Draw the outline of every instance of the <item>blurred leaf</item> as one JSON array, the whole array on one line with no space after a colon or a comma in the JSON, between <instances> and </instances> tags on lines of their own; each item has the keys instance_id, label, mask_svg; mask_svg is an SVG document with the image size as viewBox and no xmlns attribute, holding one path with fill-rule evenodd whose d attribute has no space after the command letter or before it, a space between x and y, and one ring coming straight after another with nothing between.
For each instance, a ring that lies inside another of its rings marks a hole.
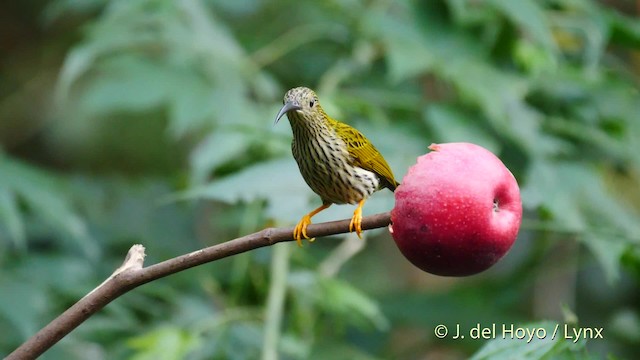
<instances>
[{"instance_id":1,"label":"blurred leaf","mask_svg":"<svg viewBox=\"0 0 640 360\"><path fill-rule=\"evenodd\" d=\"M201 186L208 178L213 170L237 156L245 153L250 145L250 138L244 133L228 131L217 131L208 135L207 138L198 145L191 154L192 184L195 186Z\"/></svg>"},{"instance_id":2,"label":"blurred leaf","mask_svg":"<svg viewBox=\"0 0 640 360\"><path fill-rule=\"evenodd\" d=\"M602 267L605 274L606 278L610 284L620 280L621 263L621 259L626 250L629 245L625 243L625 239L620 239L613 235L608 236L596 233L588 233L588 232L581 235L580 239L582 239Z\"/></svg>"},{"instance_id":3,"label":"blurred leaf","mask_svg":"<svg viewBox=\"0 0 640 360\"><path fill-rule=\"evenodd\" d=\"M129 2L112 1L88 34L86 41L72 50L66 59L57 87L58 104L68 113L65 117L84 117L107 116L119 111L145 112L164 107L169 113L169 132L178 138L204 129L211 129L217 122L251 126L255 124L256 113L247 93L253 87L257 90L270 92L275 88L272 80L251 66L243 49L223 22L219 20L198 1L166 2L158 0L137 0Z\"/></svg>"},{"instance_id":4,"label":"blurred leaf","mask_svg":"<svg viewBox=\"0 0 640 360\"><path fill-rule=\"evenodd\" d=\"M637 343L640 342L640 317L636 311L629 309L622 309L616 313L613 318L610 325L612 332L628 341Z\"/></svg>"},{"instance_id":5,"label":"blurred leaf","mask_svg":"<svg viewBox=\"0 0 640 360\"><path fill-rule=\"evenodd\" d=\"M528 85L525 80L508 73L501 72L497 69L480 62L462 61L450 65L444 71L443 75L455 85L462 98L479 107L494 130L499 134L511 139L530 154L538 153L545 154L553 152L555 144L547 140L540 131L540 114L523 100L528 92Z\"/></svg>"},{"instance_id":6,"label":"blurred leaf","mask_svg":"<svg viewBox=\"0 0 640 360\"><path fill-rule=\"evenodd\" d=\"M347 344L324 343L320 342L312 349L312 353L307 358L312 360L335 359L365 360L373 360L382 359L382 358L373 356L361 350L354 346Z\"/></svg>"},{"instance_id":7,"label":"blurred leaf","mask_svg":"<svg viewBox=\"0 0 640 360\"><path fill-rule=\"evenodd\" d=\"M171 24L172 17L171 6L149 6L160 2L151 0L131 0L126 7L122 0L110 1L100 17L89 30L87 34L88 39L70 52L63 66L56 93L58 100L62 104L68 100L73 86L95 66L101 59L113 54L122 54L127 57L126 49L140 49L160 43L162 39L160 30Z\"/></svg>"},{"instance_id":8,"label":"blurred leaf","mask_svg":"<svg viewBox=\"0 0 640 360\"><path fill-rule=\"evenodd\" d=\"M334 315L348 319L355 324L360 323L358 316L367 321L363 323L359 326L367 325L368 321L376 327L380 331L388 329L389 323L376 302L349 284L332 278L319 278L320 292L317 300L321 306Z\"/></svg>"},{"instance_id":9,"label":"blurred leaf","mask_svg":"<svg viewBox=\"0 0 640 360\"><path fill-rule=\"evenodd\" d=\"M553 73L558 71L558 57L551 54L541 46L525 39L516 43L513 55L515 61L516 61L534 76L543 76L544 73Z\"/></svg>"},{"instance_id":10,"label":"blurred leaf","mask_svg":"<svg viewBox=\"0 0 640 360\"><path fill-rule=\"evenodd\" d=\"M8 320L11 324L16 332L20 340L26 339L32 336L43 324L42 316L49 308L48 297L45 289L25 283L24 279L10 279L5 276L0 277L0 287L4 296L0 296L0 317Z\"/></svg>"},{"instance_id":11,"label":"blurred leaf","mask_svg":"<svg viewBox=\"0 0 640 360\"><path fill-rule=\"evenodd\" d=\"M578 232L584 231L587 225L585 220L579 208L575 203L576 197L581 198L584 194L585 189L576 187L574 181L582 176L594 176L595 174L589 170L570 163L561 166L539 161L532 164L524 187L522 187L521 192L524 206L530 208L534 208L542 206L547 206L555 218L557 222L567 229Z\"/></svg>"},{"instance_id":12,"label":"blurred leaf","mask_svg":"<svg viewBox=\"0 0 640 360\"><path fill-rule=\"evenodd\" d=\"M236 359L246 359L257 358L263 342L263 335L261 326L248 323L240 323L232 325L226 334L220 340L221 347L224 351L221 357L223 358Z\"/></svg>"},{"instance_id":13,"label":"blurred leaf","mask_svg":"<svg viewBox=\"0 0 640 360\"><path fill-rule=\"evenodd\" d=\"M184 78L176 76L165 68L138 56L128 56L124 55L104 62L96 69L104 75L91 82L90 86L83 91L82 107L90 114L127 110L132 111L139 111L148 109L159 105L170 97L172 90L183 85Z\"/></svg>"},{"instance_id":14,"label":"blurred leaf","mask_svg":"<svg viewBox=\"0 0 640 360\"><path fill-rule=\"evenodd\" d=\"M199 340L188 332L180 328L171 326L164 326L153 331L132 339L128 341L129 346L135 350L135 354L130 359L141 360L164 359L168 360L184 358L194 346L198 346Z\"/></svg>"},{"instance_id":15,"label":"blurred leaf","mask_svg":"<svg viewBox=\"0 0 640 360\"><path fill-rule=\"evenodd\" d=\"M616 11L607 11L606 14L612 29L612 41L628 46L636 48L640 48L640 22L635 18L622 15Z\"/></svg>"},{"instance_id":16,"label":"blurred leaf","mask_svg":"<svg viewBox=\"0 0 640 360\"><path fill-rule=\"evenodd\" d=\"M27 247L24 224L18 206L15 194L8 189L0 186L0 221L3 221L6 227L9 240L11 240L16 248L20 250L26 250Z\"/></svg>"},{"instance_id":17,"label":"blurred leaf","mask_svg":"<svg viewBox=\"0 0 640 360\"><path fill-rule=\"evenodd\" d=\"M543 329L546 336L540 337L534 336L530 342L527 337L521 339L517 338L513 339L508 336L504 338L500 336L487 342L470 360L492 359L519 359L528 360L547 359L551 358L556 359L572 359L576 358L587 359L588 357L582 350L585 343L584 341L575 344L564 339L563 325L551 322L534 323L517 325L513 328L520 328L532 330ZM558 330L554 339L552 335L556 326Z\"/></svg>"},{"instance_id":18,"label":"blurred leaf","mask_svg":"<svg viewBox=\"0 0 640 360\"><path fill-rule=\"evenodd\" d=\"M245 309L238 309L235 311L229 310L215 318L204 318L200 319L200 323L206 323L207 329L199 329L198 334L200 342L199 347L189 354L189 358L200 359L252 359L259 358L260 353L263 342L263 337L262 326L255 321L246 319L249 314Z\"/></svg>"},{"instance_id":19,"label":"blurred leaf","mask_svg":"<svg viewBox=\"0 0 640 360\"><path fill-rule=\"evenodd\" d=\"M474 3L467 0L446 0L447 3L452 13L453 18L457 24L461 24L466 26L479 25L495 21L494 11L488 6L477 6Z\"/></svg>"},{"instance_id":20,"label":"blurred leaf","mask_svg":"<svg viewBox=\"0 0 640 360\"><path fill-rule=\"evenodd\" d=\"M25 201L31 211L51 227L76 241L76 245L84 251L89 257L96 257L98 250L87 232L85 223L74 211L62 183L54 176L34 167L29 166L6 156L0 155L0 171L3 175L0 179L0 189L4 189L5 203L9 193ZM9 217L3 220L13 222L12 227L18 226L16 222L15 213L8 212Z\"/></svg>"},{"instance_id":21,"label":"blurred leaf","mask_svg":"<svg viewBox=\"0 0 640 360\"><path fill-rule=\"evenodd\" d=\"M554 223L564 230L576 233L579 239L588 245L603 267L609 281L613 281L619 278L621 256L628 246L637 246L640 242L640 228L633 214L623 205L613 199L600 178L600 174L595 169L575 163L564 162L552 163L537 162L532 165L526 184L522 190L523 203L527 207L547 207L554 218Z\"/></svg>"},{"instance_id":22,"label":"blurred leaf","mask_svg":"<svg viewBox=\"0 0 640 360\"><path fill-rule=\"evenodd\" d=\"M438 142L470 142L478 144L485 147L495 153L500 153L500 146L497 140L481 126L478 119L473 119L468 115L450 106L444 105L434 104L427 107L423 114L426 123L431 126L436 134L435 140Z\"/></svg>"},{"instance_id":23,"label":"blurred leaf","mask_svg":"<svg viewBox=\"0 0 640 360\"><path fill-rule=\"evenodd\" d=\"M73 0L53 0L47 4L44 10L44 17L47 23L51 23L58 20L71 13L76 14L89 13L98 10L106 4L109 0L85 0L81 1Z\"/></svg>"},{"instance_id":24,"label":"blurred leaf","mask_svg":"<svg viewBox=\"0 0 640 360\"><path fill-rule=\"evenodd\" d=\"M301 302L310 301L316 306L332 316L345 322L363 328L373 325L377 330L381 331L388 328L389 323L377 303L351 285L334 278L328 278L306 272L297 272L289 274L289 283L292 290L292 295L296 300Z\"/></svg>"},{"instance_id":25,"label":"blurred leaf","mask_svg":"<svg viewBox=\"0 0 640 360\"><path fill-rule=\"evenodd\" d=\"M171 123L168 130L174 137L179 138L196 131L208 128L214 123L217 103L213 100L215 95L213 89L208 84L191 72L183 71L179 71L176 75L176 81L172 85L172 92L167 100L171 102L170 115Z\"/></svg>"},{"instance_id":26,"label":"blurred leaf","mask_svg":"<svg viewBox=\"0 0 640 360\"><path fill-rule=\"evenodd\" d=\"M389 70L389 76L393 81L398 82L427 71L433 66L438 59L436 53L432 52L430 48L424 45L429 43L429 39L425 38L422 33L413 26L410 18L399 19L394 17L389 17L385 14L378 11L375 15L366 17L365 20L370 31L381 38L387 49L387 55Z\"/></svg>"},{"instance_id":27,"label":"blurred leaf","mask_svg":"<svg viewBox=\"0 0 640 360\"><path fill-rule=\"evenodd\" d=\"M184 199L196 199L201 198L221 201L233 204L239 202L251 202L255 200L267 200L268 204L265 211L267 217L283 222L293 223L298 221L301 215L310 210L309 201L312 193L302 178L293 159L289 158L284 158L264 162L252 166L237 173L214 181L210 184L181 193L178 197Z\"/></svg>"},{"instance_id":28,"label":"blurred leaf","mask_svg":"<svg viewBox=\"0 0 640 360\"><path fill-rule=\"evenodd\" d=\"M73 200L91 220L92 234L102 243L106 243L113 247L117 261L112 265L119 266L129 247L134 243L153 244L155 250L147 252L146 261L150 262L163 260L201 245L193 236L193 223L197 213L193 207L186 207L181 204L159 204L158 200L170 193L174 189L167 181L160 178L150 177L142 179L126 179L106 176L97 178L77 176L68 185L73 188Z\"/></svg>"},{"instance_id":29,"label":"blurred leaf","mask_svg":"<svg viewBox=\"0 0 640 360\"><path fill-rule=\"evenodd\" d=\"M529 36L542 45L551 53L555 52L556 48L551 28L544 10L543 6L540 2L533 0L522 0L518 1L502 0L492 0L487 2L496 9L500 11L516 25L526 32Z\"/></svg>"},{"instance_id":30,"label":"blurred leaf","mask_svg":"<svg viewBox=\"0 0 640 360\"><path fill-rule=\"evenodd\" d=\"M531 153L538 152L547 153L553 151L555 144L539 134L539 114L525 103L524 99L529 89L525 79L512 73L501 71L483 60L487 55L481 47L468 35L450 28L434 16L427 16L422 21L429 24L418 31L418 26L411 23L411 17L407 15L408 19L401 19L391 17L375 18L377 24L388 24L399 29L407 29L402 32L398 30L385 32L380 34L388 47L388 56L393 78L399 80L425 72L432 72L451 82L459 93L462 99L480 108L496 132L514 140L519 145ZM407 46L398 48L398 44Z\"/></svg>"},{"instance_id":31,"label":"blurred leaf","mask_svg":"<svg viewBox=\"0 0 640 360\"><path fill-rule=\"evenodd\" d=\"M398 291L387 293L382 301L384 313L394 324L425 329L432 332L435 325L445 323L448 327L458 323L461 329L470 329L478 324L506 323L519 321L517 313L513 310L513 306L519 306L527 297L521 292L520 285L510 283L499 291L483 281L468 283L463 286L457 286L447 291L437 292L427 289L419 289L408 291ZM477 345L477 340L466 337L460 342L466 341ZM495 306L487 307L487 302L492 302Z\"/></svg>"},{"instance_id":32,"label":"blurred leaf","mask_svg":"<svg viewBox=\"0 0 640 360\"><path fill-rule=\"evenodd\" d=\"M59 255L30 255L31 259L24 262L20 268L16 269L16 273L26 279L32 279L32 285L36 285L40 288L49 288L58 292L80 297L90 291L95 284L93 265L89 259L78 257ZM55 276L43 276L43 274L55 274Z\"/></svg>"}]
</instances>

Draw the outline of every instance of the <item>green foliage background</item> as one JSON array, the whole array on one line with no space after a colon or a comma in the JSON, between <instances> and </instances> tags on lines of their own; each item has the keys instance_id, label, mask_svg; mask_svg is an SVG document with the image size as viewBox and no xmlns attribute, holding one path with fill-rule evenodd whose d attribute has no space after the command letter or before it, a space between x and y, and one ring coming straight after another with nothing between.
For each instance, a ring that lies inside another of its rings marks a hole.
<instances>
[{"instance_id":1,"label":"green foliage background","mask_svg":"<svg viewBox=\"0 0 640 360\"><path fill-rule=\"evenodd\" d=\"M278 354L283 359L335 359L500 358L631 358L640 351L640 94L637 90L640 72L640 4L632 1L558 0L321 1L197 0L33 0L0 4L0 312L0 354L4 356L108 276L134 242L147 247L149 264L270 226L290 226L319 202L303 182L289 151L291 132L286 122L272 127L285 90L302 84L316 89L328 113L361 129L383 153L399 179L431 142L467 141L481 144L499 155L520 182L525 211L521 234L512 251L492 270L469 278L442 278L423 273L403 259L385 230L367 232L365 242L346 236L322 239L302 249L287 243L205 265L144 286L116 300L44 355L43 359L250 359ZM432 332L437 324L468 329L479 323L553 328L555 323L604 328L604 339L577 342L437 339ZM393 194L380 192L367 203L366 215L392 209ZM353 209L346 205L325 211L315 221L349 217Z\"/></svg>"}]
</instances>

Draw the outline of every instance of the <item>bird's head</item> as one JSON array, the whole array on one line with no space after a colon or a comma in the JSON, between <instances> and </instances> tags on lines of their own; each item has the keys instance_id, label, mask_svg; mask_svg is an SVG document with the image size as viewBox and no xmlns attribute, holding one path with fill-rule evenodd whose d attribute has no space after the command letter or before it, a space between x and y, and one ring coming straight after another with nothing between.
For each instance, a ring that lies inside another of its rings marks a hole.
<instances>
[{"instance_id":1,"label":"bird's head","mask_svg":"<svg viewBox=\"0 0 640 360\"><path fill-rule=\"evenodd\" d=\"M314 91L305 87L296 87L286 92L283 101L283 105L276 117L274 124L275 125L284 114L288 114L289 120L316 121L325 117L326 115L319 104L318 97Z\"/></svg>"}]
</instances>

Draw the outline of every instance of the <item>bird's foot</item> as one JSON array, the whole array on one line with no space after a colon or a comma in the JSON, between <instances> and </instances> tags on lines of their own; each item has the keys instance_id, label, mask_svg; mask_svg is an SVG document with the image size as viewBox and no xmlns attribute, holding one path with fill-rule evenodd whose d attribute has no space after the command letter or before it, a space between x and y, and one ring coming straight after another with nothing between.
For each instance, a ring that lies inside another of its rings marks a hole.
<instances>
[{"instance_id":1,"label":"bird's foot","mask_svg":"<svg viewBox=\"0 0 640 360\"><path fill-rule=\"evenodd\" d=\"M362 226L361 228L362 220L362 210L361 206L358 206L354 212L354 213L349 226L349 231L351 232L355 231L358 237L361 238Z\"/></svg>"},{"instance_id":2,"label":"bird's foot","mask_svg":"<svg viewBox=\"0 0 640 360\"><path fill-rule=\"evenodd\" d=\"M311 218L318 213L331 206L331 203L323 203L323 204L306 215L301 219L295 227L293 233L293 237L297 242L300 247L302 247L302 241L301 241L303 237L309 240L309 242L313 242L316 238L309 238L306 231L309 224L311 224Z\"/></svg>"},{"instance_id":3,"label":"bird's foot","mask_svg":"<svg viewBox=\"0 0 640 360\"><path fill-rule=\"evenodd\" d=\"M308 239L312 243L316 238L310 239L308 236L306 231L309 224L311 224L311 216L305 215L298 223L295 227L293 232L293 236L299 246L302 247L302 238Z\"/></svg>"}]
</instances>

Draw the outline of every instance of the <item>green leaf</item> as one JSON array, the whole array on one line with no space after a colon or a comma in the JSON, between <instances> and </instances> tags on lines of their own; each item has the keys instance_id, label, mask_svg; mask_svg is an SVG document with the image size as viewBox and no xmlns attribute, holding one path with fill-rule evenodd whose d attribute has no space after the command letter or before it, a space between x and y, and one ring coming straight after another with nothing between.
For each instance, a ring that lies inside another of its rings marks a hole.
<instances>
[{"instance_id":1,"label":"green leaf","mask_svg":"<svg viewBox=\"0 0 640 360\"><path fill-rule=\"evenodd\" d=\"M186 358L187 354L200 343L200 339L186 331L178 327L170 326L164 326L155 330L128 340L128 345L135 350L135 354L130 358L135 360L176 359Z\"/></svg>"},{"instance_id":2,"label":"green leaf","mask_svg":"<svg viewBox=\"0 0 640 360\"><path fill-rule=\"evenodd\" d=\"M617 311L617 312L613 317L609 326L611 330L611 333L629 342L634 343L640 342L640 316L637 310L633 310L629 308L624 308Z\"/></svg>"},{"instance_id":3,"label":"green leaf","mask_svg":"<svg viewBox=\"0 0 640 360\"><path fill-rule=\"evenodd\" d=\"M302 178L294 160L290 158L283 158L260 163L252 166L239 172L214 181L207 185L178 194L177 197L183 199L194 199L201 198L221 201L233 204L240 202L251 202L257 200L267 200L267 206L265 212L268 217L284 222L291 223L297 222L301 216L311 210L309 203L312 193Z\"/></svg>"},{"instance_id":4,"label":"green leaf","mask_svg":"<svg viewBox=\"0 0 640 360\"><path fill-rule=\"evenodd\" d=\"M436 135L437 142L470 142L478 144L485 147L495 153L500 153L500 144L485 128L481 126L481 120L475 119L452 106L433 104L425 108L423 115L425 122L433 128Z\"/></svg>"},{"instance_id":5,"label":"green leaf","mask_svg":"<svg viewBox=\"0 0 640 360\"><path fill-rule=\"evenodd\" d=\"M194 149L190 157L190 166L192 170L192 186L200 186L207 180L213 170L236 157L246 152L251 143L250 138L246 133L230 131L217 131L212 133Z\"/></svg>"},{"instance_id":6,"label":"green leaf","mask_svg":"<svg viewBox=\"0 0 640 360\"><path fill-rule=\"evenodd\" d=\"M375 27L372 23L369 28L380 37L387 48L386 56L389 63L389 72L392 80L399 81L424 73L431 72L451 82L458 92L462 100L480 108L495 131L511 139L529 153L552 153L556 148L557 144L546 137L540 131L540 113L526 103L525 98L529 91L529 84L526 78L511 72L504 71L485 60L488 55L477 40L465 33L454 28L435 16L423 15L424 26L418 25L411 14L402 13L402 17L391 17L386 14L376 14L370 19L375 21ZM518 16L522 15L518 7Z\"/></svg>"},{"instance_id":7,"label":"green leaf","mask_svg":"<svg viewBox=\"0 0 640 360\"><path fill-rule=\"evenodd\" d=\"M161 46L163 38L159 29L165 29L171 23L170 19L177 20L177 11L168 11L171 6L147 6L154 1L141 1L137 0L129 2L128 6L122 6L121 1L113 1L108 3L100 18L92 24L86 36L86 40L71 50L63 65L56 89L57 100L62 104L69 99L73 86L93 69L100 61L112 55L122 54L126 57L150 46ZM171 3L165 1L166 5Z\"/></svg>"},{"instance_id":8,"label":"green leaf","mask_svg":"<svg viewBox=\"0 0 640 360\"><path fill-rule=\"evenodd\" d=\"M436 15L421 14L424 18L419 21L415 17L416 12L409 9L402 12L396 16L390 16L385 12L375 12L366 18L366 29L377 38L381 39L386 48L385 56L388 62L390 79L396 83L424 73L433 72L439 73L445 71L447 67L453 63L458 63L464 59L472 59L483 55L483 49L470 37L452 27Z\"/></svg>"},{"instance_id":9,"label":"green leaf","mask_svg":"<svg viewBox=\"0 0 640 360\"><path fill-rule=\"evenodd\" d=\"M481 109L485 117L497 133L513 140L530 154L539 153L545 154L554 151L555 144L543 137L540 128L540 114L533 108L526 103L525 98L529 86L526 80L515 75L507 73L481 62L461 60L449 64L443 71L443 75L454 84L463 100Z\"/></svg>"},{"instance_id":10,"label":"green leaf","mask_svg":"<svg viewBox=\"0 0 640 360\"><path fill-rule=\"evenodd\" d=\"M389 76L395 83L417 75L431 69L435 64L438 59L437 54L425 45L429 41L416 28L411 18L400 19L395 17L390 17L382 13L376 13L375 15L366 17L367 24L371 32L382 38L386 48L386 53L389 69Z\"/></svg>"},{"instance_id":11,"label":"green leaf","mask_svg":"<svg viewBox=\"0 0 640 360\"><path fill-rule=\"evenodd\" d=\"M384 358L373 356L353 345L345 343L338 343L326 341L321 341L325 339L321 339L318 343L314 344L312 351L306 358L312 360L338 359L361 360L380 360Z\"/></svg>"},{"instance_id":12,"label":"green leaf","mask_svg":"<svg viewBox=\"0 0 640 360\"><path fill-rule=\"evenodd\" d=\"M474 360L514 359L531 360L557 358L574 358L579 355L584 359L584 353L582 350L585 342L579 342L575 344L564 339L564 325L552 322L540 322L536 323L522 324L513 326L514 332L514 338L511 337L511 333L507 333L506 339L500 328L499 334L496 338L489 341L477 352L469 359ZM525 334L527 329L533 334L530 342L526 334L524 338L519 338L518 334ZM520 328L523 329L522 333L514 331ZM535 336L535 334L543 334L546 336Z\"/></svg>"},{"instance_id":13,"label":"green leaf","mask_svg":"<svg viewBox=\"0 0 640 360\"><path fill-rule=\"evenodd\" d=\"M14 193L7 188L0 187L0 221L4 222L10 240L13 242L15 247L20 250L26 250L26 240L24 224L17 203Z\"/></svg>"},{"instance_id":14,"label":"green leaf","mask_svg":"<svg viewBox=\"0 0 640 360\"><path fill-rule=\"evenodd\" d=\"M47 4L44 11L44 17L48 25L61 18L61 17L80 14L83 15L88 15L101 9L109 0L86 0L82 1L70 0L54 0Z\"/></svg>"},{"instance_id":15,"label":"green leaf","mask_svg":"<svg viewBox=\"0 0 640 360\"><path fill-rule=\"evenodd\" d=\"M359 290L347 283L333 278L318 278L320 289L319 297L318 301L327 311L341 317L352 318L351 322L365 327L369 321L377 329L381 331L389 328L389 323L377 303ZM360 318L367 321L362 323Z\"/></svg>"},{"instance_id":16,"label":"green leaf","mask_svg":"<svg viewBox=\"0 0 640 360\"><path fill-rule=\"evenodd\" d=\"M373 325L376 329L383 331L389 327L389 322L382 312L378 304L362 292L351 285L338 279L322 277L317 274L308 272L296 272L289 275L289 284L296 300L302 303L310 303L336 318L342 320L345 324L356 325L362 328L367 328Z\"/></svg>"},{"instance_id":17,"label":"green leaf","mask_svg":"<svg viewBox=\"0 0 640 360\"><path fill-rule=\"evenodd\" d=\"M545 47L550 53L556 53L556 46L553 35L551 31L551 25L547 19L547 16L540 2L532 0L521 0L517 1L505 0L490 0L488 3L507 17L517 26L526 32L532 38Z\"/></svg>"},{"instance_id":18,"label":"green leaf","mask_svg":"<svg viewBox=\"0 0 640 360\"><path fill-rule=\"evenodd\" d=\"M29 254L30 260L22 263L20 268L14 271L25 279L33 279L29 282L34 286L46 289L52 289L60 293L71 294L70 296L84 296L96 284L92 283L95 279L93 276L94 270L94 264L87 258L68 255L56 254L51 255ZM55 274L55 276L43 276L43 274Z\"/></svg>"},{"instance_id":19,"label":"green leaf","mask_svg":"<svg viewBox=\"0 0 640 360\"><path fill-rule=\"evenodd\" d=\"M611 235L607 236L602 234L588 232L583 234L580 238L588 247L593 255L602 267L606 278L609 284L613 284L620 279L621 265L621 259L629 245L624 240Z\"/></svg>"},{"instance_id":20,"label":"green leaf","mask_svg":"<svg viewBox=\"0 0 640 360\"><path fill-rule=\"evenodd\" d=\"M43 316L48 308L48 295L44 288L25 283L23 279L10 279L6 277L0 278L0 287L4 295L0 297L0 316L10 322L14 329L18 334L20 339L26 339L32 336L43 324Z\"/></svg>"},{"instance_id":21,"label":"green leaf","mask_svg":"<svg viewBox=\"0 0 640 360\"><path fill-rule=\"evenodd\" d=\"M542 76L545 74L554 73L558 71L559 62L558 58L541 46L526 39L521 39L515 44L515 48L513 51L513 59L521 66L534 76Z\"/></svg>"},{"instance_id":22,"label":"green leaf","mask_svg":"<svg viewBox=\"0 0 640 360\"><path fill-rule=\"evenodd\" d=\"M640 23L636 17L631 17L623 15L615 11L606 11L607 18L610 23L612 34L611 34L613 42L635 48L640 48Z\"/></svg>"},{"instance_id":23,"label":"green leaf","mask_svg":"<svg viewBox=\"0 0 640 360\"><path fill-rule=\"evenodd\" d=\"M212 101L214 95L211 86L204 81L193 72L176 70L176 79L172 82L168 100L170 104L169 112L170 122L168 130L175 138L180 138L192 132L210 127L214 124L216 110L214 101ZM164 71L171 71L170 68Z\"/></svg>"},{"instance_id":24,"label":"green leaf","mask_svg":"<svg viewBox=\"0 0 640 360\"><path fill-rule=\"evenodd\" d=\"M10 192L15 196L24 200L32 212L54 229L75 240L78 247L84 250L91 257L97 256L97 248L95 243L91 240L84 222L74 211L70 200L66 195L66 190L61 182L53 175L5 156L0 156L0 171L3 175L0 179L0 189L4 189L5 193Z\"/></svg>"},{"instance_id":25,"label":"green leaf","mask_svg":"<svg viewBox=\"0 0 640 360\"><path fill-rule=\"evenodd\" d=\"M134 55L122 55L101 62L97 69L102 75L87 85L82 94L80 105L85 112L91 114L103 114L115 111L144 111L158 106L169 99L176 86L183 82L181 77L175 75L170 69L142 57Z\"/></svg>"},{"instance_id":26,"label":"green leaf","mask_svg":"<svg viewBox=\"0 0 640 360\"><path fill-rule=\"evenodd\" d=\"M603 182L601 176L594 168L577 163L565 162L550 163L536 160L532 165L526 183L521 192L524 205L530 207L543 207L549 210L557 227L576 234L591 250L602 266L609 281L613 282L619 278L621 256L629 246L638 246L640 242L640 226L634 213L614 198Z\"/></svg>"},{"instance_id":27,"label":"green leaf","mask_svg":"<svg viewBox=\"0 0 640 360\"><path fill-rule=\"evenodd\" d=\"M581 176L594 176L590 171L577 165L569 163L553 165L545 161L534 161L530 167L525 185L521 189L521 194L524 206L531 208L544 207L550 210L556 222L566 229L580 233L586 229L587 223L574 198L584 196L583 189L577 190L574 181Z\"/></svg>"},{"instance_id":28,"label":"green leaf","mask_svg":"<svg viewBox=\"0 0 640 360\"><path fill-rule=\"evenodd\" d=\"M452 13L452 17L456 24L460 24L466 26L477 26L495 22L495 15L491 8L486 6L479 6L467 0L447 0L447 5Z\"/></svg>"}]
</instances>

